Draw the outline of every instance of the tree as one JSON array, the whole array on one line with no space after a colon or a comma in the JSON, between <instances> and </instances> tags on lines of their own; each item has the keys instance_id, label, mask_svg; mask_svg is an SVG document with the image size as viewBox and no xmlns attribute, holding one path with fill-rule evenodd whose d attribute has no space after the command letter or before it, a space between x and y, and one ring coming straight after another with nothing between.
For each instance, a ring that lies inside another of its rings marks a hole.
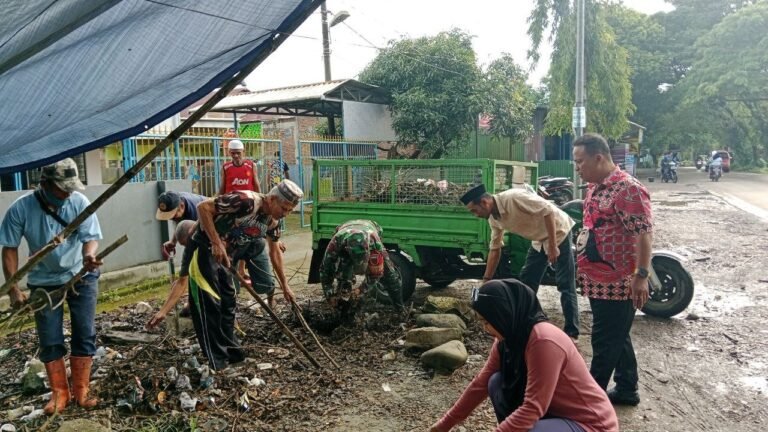
<instances>
[{"instance_id":1,"label":"tree","mask_svg":"<svg viewBox=\"0 0 768 432\"><path fill-rule=\"evenodd\" d=\"M532 120L532 114L535 108L536 95L530 86L526 83L527 75L515 62L509 54L503 54L500 58L493 61L488 67L479 88L483 112L491 116L490 133L498 137L510 137L518 141L523 141L529 137L533 129Z\"/></svg>"},{"instance_id":2,"label":"tree","mask_svg":"<svg viewBox=\"0 0 768 432\"><path fill-rule=\"evenodd\" d=\"M626 49L617 44L615 34L605 18L605 8L608 2L588 1L586 7L585 40L587 111L587 129L614 138L621 136L628 128L627 122L634 109ZM529 19L529 33L533 46L528 56L534 61L538 60L538 48L548 30L554 38L554 49L548 77L550 104L545 126L545 133L560 135L571 130L572 107L575 99L576 28L575 13L568 0L539 0Z\"/></svg>"},{"instance_id":3,"label":"tree","mask_svg":"<svg viewBox=\"0 0 768 432\"><path fill-rule=\"evenodd\" d=\"M438 158L457 147L474 127L481 106L477 95L477 86L481 76L469 35L456 29L433 36L393 41L360 73L360 81L383 87L392 93L391 109L394 130L399 137L399 145L412 144L419 148L418 152L433 158Z\"/></svg>"},{"instance_id":4,"label":"tree","mask_svg":"<svg viewBox=\"0 0 768 432\"><path fill-rule=\"evenodd\" d=\"M681 91L683 104L678 108L678 112L692 106L705 105L730 121L732 131L730 144L747 160L756 162L766 156L768 137L768 59L765 54L768 50L768 3L760 2L747 6L727 16L707 33L699 38L695 46L696 58L687 76L676 90ZM715 133L713 124L704 124L704 129Z\"/></svg>"}]
</instances>

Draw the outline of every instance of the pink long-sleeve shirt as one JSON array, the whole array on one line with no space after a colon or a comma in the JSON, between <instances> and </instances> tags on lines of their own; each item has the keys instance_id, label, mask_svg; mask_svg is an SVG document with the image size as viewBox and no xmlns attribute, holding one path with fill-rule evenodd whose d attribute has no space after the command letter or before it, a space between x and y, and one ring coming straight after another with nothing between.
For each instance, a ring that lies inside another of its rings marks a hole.
<instances>
[{"instance_id":1,"label":"pink long-sleeve shirt","mask_svg":"<svg viewBox=\"0 0 768 432\"><path fill-rule=\"evenodd\" d=\"M523 404L506 418L497 428L498 432L528 431L545 415L569 419L575 421L587 432L619 431L618 420L614 410L604 391L599 387L590 374L584 361L573 342L559 329L550 323L542 322L534 326L525 349L525 356L527 368L527 385ZM443 416L438 425L441 430L448 430L468 417L471 413L488 395L488 382L492 375L500 369L500 355L498 349L498 341L494 341L485 365L449 411Z\"/></svg>"}]
</instances>

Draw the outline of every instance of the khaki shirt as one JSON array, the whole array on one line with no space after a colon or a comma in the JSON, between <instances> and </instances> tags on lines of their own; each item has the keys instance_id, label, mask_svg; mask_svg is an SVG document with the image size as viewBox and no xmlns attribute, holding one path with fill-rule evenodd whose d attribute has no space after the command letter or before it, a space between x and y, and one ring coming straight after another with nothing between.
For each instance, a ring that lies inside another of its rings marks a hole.
<instances>
[{"instance_id":1,"label":"khaki shirt","mask_svg":"<svg viewBox=\"0 0 768 432\"><path fill-rule=\"evenodd\" d=\"M493 215L488 219L492 232L490 250L500 249L504 245L503 238L505 231L515 234L532 241L532 247L537 250L541 250L543 244L548 238L544 217L550 214L554 216L556 239L557 246L566 238L575 223L570 217L551 202L523 189L512 189L493 195L500 217Z\"/></svg>"}]
</instances>

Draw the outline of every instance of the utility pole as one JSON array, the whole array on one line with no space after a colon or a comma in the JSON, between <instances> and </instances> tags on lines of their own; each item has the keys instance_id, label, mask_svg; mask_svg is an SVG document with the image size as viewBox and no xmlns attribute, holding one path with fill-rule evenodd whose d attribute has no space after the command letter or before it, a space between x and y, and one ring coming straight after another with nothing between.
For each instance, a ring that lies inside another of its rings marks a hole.
<instances>
[{"instance_id":1,"label":"utility pole","mask_svg":"<svg viewBox=\"0 0 768 432\"><path fill-rule=\"evenodd\" d=\"M576 59L575 82L575 102L572 115L572 125L574 132L574 141L583 135L586 124L585 87L585 59L584 48L585 26L585 6L586 0L574 0L577 24L576 29ZM580 180L574 163L573 178L574 176L574 198L580 197L580 189L579 191Z\"/></svg>"},{"instance_id":2,"label":"utility pole","mask_svg":"<svg viewBox=\"0 0 768 432\"><path fill-rule=\"evenodd\" d=\"M322 29L323 55L324 65L324 78L326 82L331 81L330 45L329 34L329 27L327 17L328 14L325 1L323 1L320 6ZM335 120L332 114L327 117L328 125L329 135L335 135L336 128L335 127Z\"/></svg>"}]
</instances>

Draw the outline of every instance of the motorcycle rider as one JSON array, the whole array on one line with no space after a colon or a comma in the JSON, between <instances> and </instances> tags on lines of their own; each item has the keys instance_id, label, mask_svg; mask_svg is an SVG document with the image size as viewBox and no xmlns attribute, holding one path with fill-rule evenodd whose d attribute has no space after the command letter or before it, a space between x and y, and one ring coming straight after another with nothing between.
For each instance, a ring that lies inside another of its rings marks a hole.
<instances>
[{"instance_id":1,"label":"motorcycle rider","mask_svg":"<svg viewBox=\"0 0 768 432\"><path fill-rule=\"evenodd\" d=\"M666 151L663 155L661 162L661 171L662 179L667 179L671 177L671 172L670 168L673 161L672 155L670 151Z\"/></svg>"},{"instance_id":2,"label":"motorcycle rider","mask_svg":"<svg viewBox=\"0 0 768 432\"><path fill-rule=\"evenodd\" d=\"M722 158L719 152L715 152L712 157L712 159L709 164L710 178L716 178L722 176Z\"/></svg>"}]
</instances>

